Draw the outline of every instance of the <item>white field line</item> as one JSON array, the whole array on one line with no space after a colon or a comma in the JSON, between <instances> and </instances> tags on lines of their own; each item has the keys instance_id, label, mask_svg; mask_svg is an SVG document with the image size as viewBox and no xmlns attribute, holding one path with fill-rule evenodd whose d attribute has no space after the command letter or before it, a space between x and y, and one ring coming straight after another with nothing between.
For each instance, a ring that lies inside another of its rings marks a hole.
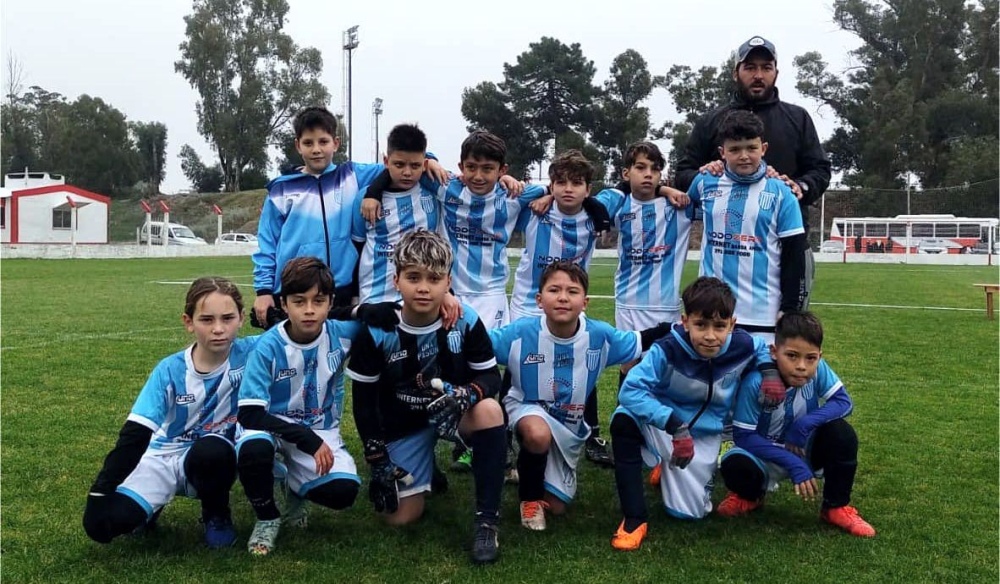
<instances>
[{"instance_id":1,"label":"white field line","mask_svg":"<svg viewBox=\"0 0 1000 584\"><path fill-rule=\"evenodd\" d=\"M848 303L834 303L810 302L810 306L823 306L838 307L861 308L892 309L932 310L945 311L963 311L980 312L984 310L983 308L967 308L949 307L927 306L897 305L864 304ZM588 295L592 299L608 299L612 300L616 297L608 295Z\"/></svg>"},{"instance_id":2,"label":"white field line","mask_svg":"<svg viewBox=\"0 0 1000 584\"><path fill-rule=\"evenodd\" d=\"M157 333L171 331L177 331L178 327L172 326L110 333L76 334L71 334L59 335L40 342L15 346L4 346L0 347L0 351L7 351L31 349L39 348L59 344L74 343L79 341L120 338L135 335L141 335L149 333Z\"/></svg>"}]
</instances>

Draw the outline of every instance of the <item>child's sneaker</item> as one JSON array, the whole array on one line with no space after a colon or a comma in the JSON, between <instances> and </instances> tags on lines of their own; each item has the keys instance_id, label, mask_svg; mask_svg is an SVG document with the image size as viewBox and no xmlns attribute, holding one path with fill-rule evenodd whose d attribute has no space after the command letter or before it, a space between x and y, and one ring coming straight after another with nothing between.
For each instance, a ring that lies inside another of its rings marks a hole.
<instances>
[{"instance_id":1,"label":"child's sneaker","mask_svg":"<svg viewBox=\"0 0 1000 584\"><path fill-rule=\"evenodd\" d=\"M205 538L206 544L209 549L218 549L230 547L236 542L236 532L231 517L227 515L204 518L202 519L205 530Z\"/></svg>"},{"instance_id":2,"label":"child's sneaker","mask_svg":"<svg viewBox=\"0 0 1000 584\"><path fill-rule=\"evenodd\" d=\"M289 489L286 493L286 507L282 517L283 523L292 527L305 529L308 525L308 500L299 496Z\"/></svg>"},{"instance_id":3,"label":"child's sneaker","mask_svg":"<svg viewBox=\"0 0 1000 584\"><path fill-rule=\"evenodd\" d=\"M537 501L522 501L520 504L520 509L521 525L529 530L538 531L544 531L546 527L545 509L549 507L545 501L539 500Z\"/></svg>"},{"instance_id":4,"label":"child's sneaker","mask_svg":"<svg viewBox=\"0 0 1000 584\"><path fill-rule=\"evenodd\" d=\"M654 466L650 472L648 480L651 487L658 487L660 483L662 472L662 464L658 464Z\"/></svg>"},{"instance_id":5,"label":"child's sneaker","mask_svg":"<svg viewBox=\"0 0 1000 584\"><path fill-rule=\"evenodd\" d=\"M258 520L255 525L248 542L248 550L255 556L264 556L269 554L276 546L276 541L281 525L281 518L270 520Z\"/></svg>"},{"instance_id":6,"label":"child's sneaker","mask_svg":"<svg viewBox=\"0 0 1000 584\"><path fill-rule=\"evenodd\" d=\"M453 453L455 457L450 468L454 471L465 472L471 471L472 467L472 452L468 449L463 449L463 451Z\"/></svg>"},{"instance_id":7,"label":"child's sneaker","mask_svg":"<svg viewBox=\"0 0 1000 584\"><path fill-rule=\"evenodd\" d=\"M625 551L630 551L639 549L647 533L648 523L644 522L631 532L625 531L625 522L623 519L618 529L611 542L612 547L618 550Z\"/></svg>"},{"instance_id":8,"label":"child's sneaker","mask_svg":"<svg viewBox=\"0 0 1000 584\"><path fill-rule=\"evenodd\" d=\"M845 506L841 507L822 509L821 514L822 520L840 528L853 536L870 538L875 536L876 532L873 527L862 518L860 516L855 508L851 506Z\"/></svg>"},{"instance_id":9,"label":"child's sneaker","mask_svg":"<svg viewBox=\"0 0 1000 584\"><path fill-rule=\"evenodd\" d=\"M473 545L471 554L472 560L475 564L485 564L495 562L498 558L499 554L498 533L498 527L492 523L482 522L476 524Z\"/></svg>"},{"instance_id":10,"label":"child's sneaker","mask_svg":"<svg viewBox=\"0 0 1000 584\"><path fill-rule=\"evenodd\" d=\"M585 447L586 458L599 466L610 467L614 467L614 460L607 441L600 437L596 436L592 436L586 440Z\"/></svg>"},{"instance_id":11,"label":"child's sneaker","mask_svg":"<svg viewBox=\"0 0 1000 584\"><path fill-rule=\"evenodd\" d=\"M762 501L752 501L741 498L735 493L729 492L717 508L717 513L721 516L730 518L745 515L762 506Z\"/></svg>"}]
</instances>

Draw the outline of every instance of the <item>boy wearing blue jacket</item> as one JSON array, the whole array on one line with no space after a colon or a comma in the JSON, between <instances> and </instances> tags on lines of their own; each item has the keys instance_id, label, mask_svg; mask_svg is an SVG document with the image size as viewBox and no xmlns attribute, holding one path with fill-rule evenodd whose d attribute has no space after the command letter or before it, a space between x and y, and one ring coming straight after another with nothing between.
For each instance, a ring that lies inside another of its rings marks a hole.
<instances>
[{"instance_id":1,"label":"boy wearing blue jacket","mask_svg":"<svg viewBox=\"0 0 1000 584\"><path fill-rule=\"evenodd\" d=\"M821 519L857 537L875 537L876 531L849 504L857 466L858 437L846 418L853 409L852 401L840 379L822 358L823 329L819 319L809 312L790 312L782 316L777 323L775 344L770 350L787 391L785 399L775 407L762 407L759 402L760 376L755 373L748 375L742 383L734 414L734 436L736 447L722 456L721 473L730 492L718 507L718 514L728 517L744 515L762 506L765 493L787 477L794 485L795 493L809 502L819 494L815 471L822 470L824 475Z\"/></svg>"},{"instance_id":2,"label":"boy wearing blue jacket","mask_svg":"<svg viewBox=\"0 0 1000 584\"><path fill-rule=\"evenodd\" d=\"M619 403L610 425L615 462L616 483L624 517L612 541L614 549L634 550L639 548L647 532L647 513L643 490L642 463L661 467L660 489L667 513L678 518L700 519L711 510L711 481L716 469L724 422L730 412L742 374L755 368L766 370L766 384L773 385L777 375L764 342L743 330L734 330L735 298L731 289L718 278L700 277L685 289L682 295L685 313L669 334L654 343L644 358L626 376L619 395Z\"/></svg>"}]
</instances>

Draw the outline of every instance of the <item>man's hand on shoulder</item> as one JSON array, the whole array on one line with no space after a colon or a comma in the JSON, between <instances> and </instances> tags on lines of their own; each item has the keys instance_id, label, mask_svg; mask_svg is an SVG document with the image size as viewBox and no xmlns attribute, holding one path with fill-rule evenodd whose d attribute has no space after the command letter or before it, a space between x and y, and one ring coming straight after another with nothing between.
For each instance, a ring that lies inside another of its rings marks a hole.
<instances>
[{"instance_id":1,"label":"man's hand on shoulder","mask_svg":"<svg viewBox=\"0 0 1000 584\"><path fill-rule=\"evenodd\" d=\"M703 165L699 169L699 173L704 174L710 174L714 176L720 176L724 173L725 167L723 160L715 160Z\"/></svg>"}]
</instances>

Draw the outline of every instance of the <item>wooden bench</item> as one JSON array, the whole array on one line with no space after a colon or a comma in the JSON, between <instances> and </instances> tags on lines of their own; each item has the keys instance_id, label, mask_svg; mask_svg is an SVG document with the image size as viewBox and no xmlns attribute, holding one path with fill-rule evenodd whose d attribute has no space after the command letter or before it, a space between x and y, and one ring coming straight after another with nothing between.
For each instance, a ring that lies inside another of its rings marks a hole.
<instances>
[{"instance_id":1,"label":"wooden bench","mask_svg":"<svg viewBox=\"0 0 1000 584\"><path fill-rule=\"evenodd\" d=\"M994 293L1000 292L1000 284L990 284L980 283L973 286L983 287L986 298L986 313L988 320L994 320Z\"/></svg>"}]
</instances>

